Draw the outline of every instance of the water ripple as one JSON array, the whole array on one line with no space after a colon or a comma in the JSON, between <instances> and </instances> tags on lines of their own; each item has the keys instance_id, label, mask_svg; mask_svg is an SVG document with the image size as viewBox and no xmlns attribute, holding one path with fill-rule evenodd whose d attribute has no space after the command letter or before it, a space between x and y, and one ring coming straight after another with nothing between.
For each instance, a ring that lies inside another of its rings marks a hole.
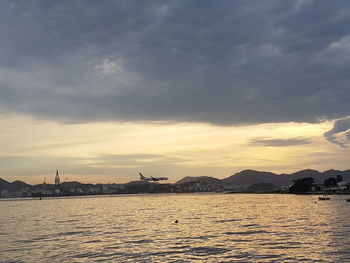
<instances>
[{"instance_id":1,"label":"water ripple","mask_svg":"<svg viewBox=\"0 0 350 263\"><path fill-rule=\"evenodd\" d=\"M236 222L242 220L240 219L224 219L222 220L218 220L212 222L214 223L223 223Z\"/></svg>"},{"instance_id":2,"label":"water ripple","mask_svg":"<svg viewBox=\"0 0 350 263\"><path fill-rule=\"evenodd\" d=\"M266 234L271 233L263 230L249 230L251 231L247 231L233 232L226 232L223 234L228 235L243 235L241 236L249 235Z\"/></svg>"},{"instance_id":3,"label":"water ripple","mask_svg":"<svg viewBox=\"0 0 350 263\"><path fill-rule=\"evenodd\" d=\"M19 200L0 202L0 210L7 213L0 213L0 262L20 262L33 263L50 262L57 263L84 262L157 262L162 263L179 262L227 262L292 263L297 262L350 263L350 225L348 221L350 210L343 197L332 197L332 204L314 204L314 196L276 195L249 195L191 194L177 195L165 194L163 195L136 195L128 196L52 199L47 199L43 202L36 201L31 202Z\"/></svg>"},{"instance_id":4,"label":"water ripple","mask_svg":"<svg viewBox=\"0 0 350 263\"><path fill-rule=\"evenodd\" d=\"M192 248L186 252L193 255L203 256L212 255L213 255L225 253L231 250L228 249L219 247L211 247L205 246L203 247L196 247Z\"/></svg>"}]
</instances>

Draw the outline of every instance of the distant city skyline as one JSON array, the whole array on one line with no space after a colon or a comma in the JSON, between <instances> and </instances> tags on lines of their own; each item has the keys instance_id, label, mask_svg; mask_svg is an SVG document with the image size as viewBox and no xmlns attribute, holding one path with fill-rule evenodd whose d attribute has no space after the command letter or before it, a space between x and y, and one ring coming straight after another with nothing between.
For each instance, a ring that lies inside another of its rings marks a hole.
<instances>
[{"instance_id":1,"label":"distant city skyline","mask_svg":"<svg viewBox=\"0 0 350 263\"><path fill-rule=\"evenodd\" d=\"M224 178L244 169L288 173L308 168L323 171L330 169L349 170L350 142L350 27L350 3L346 1L323 1L317 2L305 0L285 1L130 1L68 1L52 2L42 1L0 1L0 119L0 177L8 181L21 180L32 184L41 183L45 177L54 179L55 170L59 169L62 178L93 183L122 183L139 179L138 173L142 172L148 176L166 176L172 183L186 176L209 176Z\"/></svg>"}]
</instances>

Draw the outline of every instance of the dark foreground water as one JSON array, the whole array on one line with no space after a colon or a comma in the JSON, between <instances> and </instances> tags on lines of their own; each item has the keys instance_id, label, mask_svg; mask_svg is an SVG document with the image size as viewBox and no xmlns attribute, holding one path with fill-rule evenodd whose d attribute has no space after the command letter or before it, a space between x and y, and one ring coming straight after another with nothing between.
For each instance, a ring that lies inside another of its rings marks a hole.
<instances>
[{"instance_id":1,"label":"dark foreground water","mask_svg":"<svg viewBox=\"0 0 350 263\"><path fill-rule=\"evenodd\" d=\"M103 197L63 198L37 200L0 200L0 262L346 262L350 262L350 204L345 201L346 196L332 196L331 201L318 201L316 196L226 194L166 194L162 195L142 195ZM179 223L173 223L177 219Z\"/></svg>"}]
</instances>

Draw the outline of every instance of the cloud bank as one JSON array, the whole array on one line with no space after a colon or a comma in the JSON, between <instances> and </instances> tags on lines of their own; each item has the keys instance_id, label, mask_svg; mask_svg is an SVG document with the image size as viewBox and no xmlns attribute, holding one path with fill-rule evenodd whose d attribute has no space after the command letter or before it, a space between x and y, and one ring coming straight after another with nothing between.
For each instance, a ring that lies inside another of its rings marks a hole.
<instances>
[{"instance_id":1,"label":"cloud bank","mask_svg":"<svg viewBox=\"0 0 350 263\"><path fill-rule=\"evenodd\" d=\"M326 119L337 119L348 115L350 111L349 73L350 61L350 1L310 1L306 0L284 1L269 0L263 1L196 1L192 0L164 1L58 1L0 1L0 112L18 112L56 120L76 122L103 121L147 121L202 122L226 125L274 122L315 122Z\"/></svg>"},{"instance_id":2,"label":"cloud bank","mask_svg":"<svg viewBox=\"0 0 350 263\"><path fill-rule=\"evenodd\" d=\"M324 135L326 139L330 142L338 145L343 148L346 148L350 146L350 117L342 119L340 119L335 121L334 126L331 130L327 131Z\"/></svg>"}]
</instances>

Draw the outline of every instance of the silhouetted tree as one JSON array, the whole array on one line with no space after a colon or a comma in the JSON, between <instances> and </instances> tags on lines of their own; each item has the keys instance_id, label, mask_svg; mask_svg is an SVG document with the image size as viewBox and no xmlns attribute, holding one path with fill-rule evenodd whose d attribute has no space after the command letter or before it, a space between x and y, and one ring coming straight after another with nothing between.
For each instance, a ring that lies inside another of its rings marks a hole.
<instances>
[{"instance_id":1,"label":"silhouetted tree","mask_svg":"<svg viewBox=\"0 0 350 263\"><path fill-rule=\"evenodd\" d=\"M328 187L332 187L337 185L337 181L336 178L332 177L331 177L327 179L323 182L323 185Z\"/></svg>"},{"instance_id":2,"label":"silhouetted tree","mask_svg":"<svg viewBox=\"0 0 350 263\"><path fill-rule=\"evenodd\" d=\"M306 177L308 178L303 178L295 180L293 180L294 184L290 187L290 192L295 193L305 193L309 191L313 185L314 183L314 179L311 177Z\"/></svg>"},{"instance_id":3,"label":"silhouetted tree","mask_svg":"<svg viewBox=\"0 0 350 263\"><path fill-rule=\"evenodd\" d=\"M336 181L339 182L343 181L343 179L342 175L338 175L336 178Z\"/></svg>"}]
</instances>

